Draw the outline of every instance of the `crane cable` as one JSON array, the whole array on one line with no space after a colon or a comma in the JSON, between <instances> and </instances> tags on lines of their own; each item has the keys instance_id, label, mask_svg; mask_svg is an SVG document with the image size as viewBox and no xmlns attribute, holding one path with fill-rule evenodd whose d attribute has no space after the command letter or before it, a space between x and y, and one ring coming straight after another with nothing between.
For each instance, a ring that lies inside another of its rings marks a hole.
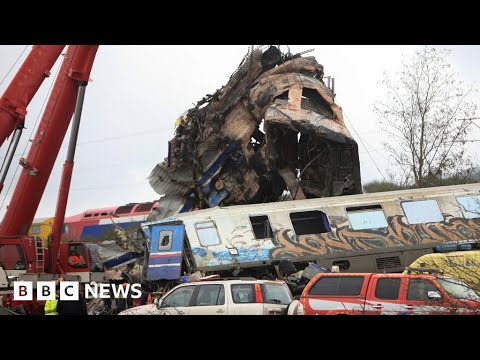
<instances>
[{"instance_id":1,"label":"crane cable","mask_svg":"<svg viewBox=\"0 0 480 360\"><path fill-rule=\"evenodd\" d=\"M28 44L23 50L14 63L3 78L0 82L0 86L1 86L12 70L18 62L29 46Z\"/></svg>"}]
</instances>

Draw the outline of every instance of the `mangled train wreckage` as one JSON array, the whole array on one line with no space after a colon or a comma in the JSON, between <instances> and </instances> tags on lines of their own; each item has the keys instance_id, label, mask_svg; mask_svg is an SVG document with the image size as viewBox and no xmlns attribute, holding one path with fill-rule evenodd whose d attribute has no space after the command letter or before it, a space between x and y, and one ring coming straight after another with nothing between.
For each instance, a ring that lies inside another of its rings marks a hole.
<instances>
[{"instance_id":1,"label":"mangled train wreckage","mask_svg":"<svg viewBox=\"0 0 480 360\"><path fill-rule=\"evenodd\" d=\"M206 96L177 120L175 135L168 145L168 157L154 168L149 177L150 184L159 195L163 195L159 208L150 216L149 221L159 220L180 212L219 206L273 202L283 199L305 199L361 193L360 171L357 144L346 127L344 122L341 108L334 102L334 90L325 84L323 67L314 58L282 53L276 46L270 46L264 52L262 47L255 48L247 54L227 84L213 94Z\"/></svg>"}]
</instances>

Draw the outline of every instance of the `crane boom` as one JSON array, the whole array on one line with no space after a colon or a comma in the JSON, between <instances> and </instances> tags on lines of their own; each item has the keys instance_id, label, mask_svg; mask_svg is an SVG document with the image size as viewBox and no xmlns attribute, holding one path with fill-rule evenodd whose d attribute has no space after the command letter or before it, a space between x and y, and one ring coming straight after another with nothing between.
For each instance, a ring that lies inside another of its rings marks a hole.
<instances>
[{"instance_id":1,"label":"crane boom","mask_svg":"<svg viewBox=\"0 0 480 360\"><path fill-rule=\"evenodd\" d=\"M23 168L0 228L0 236L22 236L27 235L40 202L56 159L74 111L78 90L80 83L88 81L98 45L70 45L67 51L44 112L26 159L19 159Z\"/></svg>"},{"instance_id":2,"label":"crane boom","mask_svg":"<svg viewBox=\"0 0 480 360\"><path fill-rule=\"evenodd\" d=\"M59 56L65 45L35 45L20 68L0 99L0 147L14 130L24 121L27 111L27 107L46 77L50 76L50 71Z\"/></svg>"}]
</instances>

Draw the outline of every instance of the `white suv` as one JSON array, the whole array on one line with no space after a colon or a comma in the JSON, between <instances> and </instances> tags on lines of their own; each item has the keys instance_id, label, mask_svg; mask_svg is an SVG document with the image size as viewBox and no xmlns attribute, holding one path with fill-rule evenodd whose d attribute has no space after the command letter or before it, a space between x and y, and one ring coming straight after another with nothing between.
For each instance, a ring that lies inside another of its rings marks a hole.
<instances>
[{"instance_id":1,"label":"white suv","mask_svg":"<svg viewBox=\"0 0 480 360\"><path fill-rule=\"evenodd\" d=\"M194 282L178 285L153 304L136 307L122 311L118 315L284 315L288 314L295 315L303 315L303 307L297 300L293 300L292 295L287 285L282 281L277 281L246 279L231 280L225 279Z\"/></svg>"}]
</instances>

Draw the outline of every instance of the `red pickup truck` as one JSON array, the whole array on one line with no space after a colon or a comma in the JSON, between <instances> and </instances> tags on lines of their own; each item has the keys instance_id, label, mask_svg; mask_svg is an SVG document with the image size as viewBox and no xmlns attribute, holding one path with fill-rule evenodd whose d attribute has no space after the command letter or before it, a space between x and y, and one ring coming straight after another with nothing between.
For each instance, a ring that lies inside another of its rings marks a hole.
<instances>
[{"instance_id":1,"label":"red pickup truck","mask_svg":"<svg viewBox=\"0 0 480 360\"><path fill-rule=\"evenodd\" d=\"M479 295L460 281L455 279L436 275L422 274L384 274L362 273L319 273L309 282L303 291L300 300L304 308L305 315L336 315L340 314L361 315L381 315L436 314L480 314L480 299Z\"/></svg>"}]
</instances>

